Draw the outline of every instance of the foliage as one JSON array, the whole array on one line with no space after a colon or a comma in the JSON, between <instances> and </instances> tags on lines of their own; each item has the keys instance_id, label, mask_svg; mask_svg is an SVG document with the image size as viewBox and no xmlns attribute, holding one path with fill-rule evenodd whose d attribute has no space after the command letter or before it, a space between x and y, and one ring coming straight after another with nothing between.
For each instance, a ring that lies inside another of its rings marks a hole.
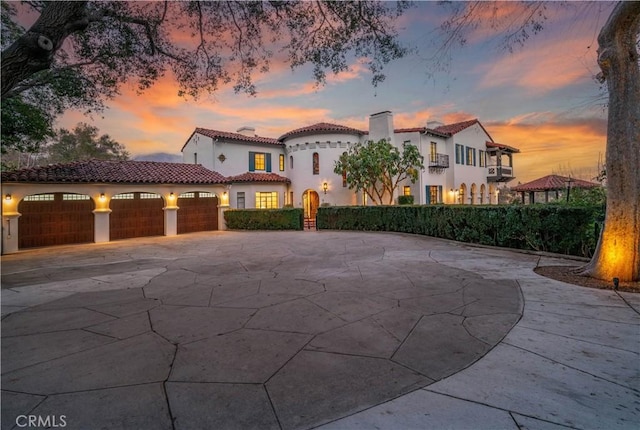
<instances>
[{"instance_id":1,"label":"foliage","mask_svg":"<svg viewBox=\"0 0 640 430\"><path fill-rule=\"evenodd\" d=\"M304 214L303 209L297 208L285 208L283 209L229 209L224 212L224 216L228 229L243 230L303 230L303 220Z\"/></svg>"},{"instance_id":2,"label":"foliage","mask_svg":"<svg viewBox=\"0 0 640 430\"><path fill-rule=\"evenodd\" d=\"M2 4L3 32L2 51L2 99L41 85L51 85L64 73L77 70L83 82L100 96L112 97L123 82L135 82L140 90L148 89L159 77L169 73L175 77L180 93L195 97L199 94L213 92L222 84L233 83L235 90L255 94L253 74L267 72L273 58L288 61L292 68L311 63L314 77L319 84L325 81L327 70L336 73L348 70L348 54L352 53L365 61L371 71L374 84L383 80L382 68L387 63L406 54L407 50L398 43L394 22L409 6L408 2L389 3L373 1L349 2L266 1L228 2L158 2L79 1L75 2L26 2L19 6ZM18 24L19 8L28 8L40 16L28 32ZM276 49L283 55L274 56Z\"/></svg>"},{"instance_id":3,"label":"foliage","mask_svg":"<svg viewBox=\"0 0 640 430\"><path fill-rule=\"evenodd\" d=\"M603 217L603 207L573 207L550 205L520 206L506 205L500 206L438 205L422 206L344 207L319 208L317 218L318 229L388 231L412 233L459 241L488 245L559 253L583 256L589 256L593 253L597 239L597 229L593 228L597 220Z\"/></svg>"},{"instance_id":4,"label":"foliage","mask_svg":"<svg viewBox=\"0 0 640 430\"><path fill-rule=\"evenodd\" d=\"M401 205L413 205L414 203L414 196L412 195L402 195L398 197L398 204Z\"/></svg>"},{"instance_id":5,"label":"foliage","mask_svg":"<svg viewBox=\"0 0 640 430\"><path fill-rule=\"evenodd\" d=\"M46 147L46 151L48 156L48 162L53 163L64 163L88 159L115 160L127 160L129 155L124 146L114 140L107 135L98 136L99 130L95 127L80 122L72 131L61 129L56 133L56 136L51 144Z\"/></svg>"},{"instance_id":6,"label":"foliage","mask_svg":"<svg viewBox=\"0 0 640 430\"><path fill-rule=\"evenodd\" d=\"M52 137L54 133L51 127L51 119L48 113L29 103L25 102L22 98L18 96L3 102L1 108L1 151L4 156L9 150L18 150L22 152L38 152L41 145L45 142L47 138Z\"/></svg>"},{"instance_id":7,"label":"foliage","mask_svg":"<svg viewBox=\"0 0 640 430\"><path fill-rule=\"evenodd\" d=\"M348 152L342 155L336 162L334 168L335 173L341 175L346 171L346 182L349 188L365 192L377 205L388 204L392 204L394 192L401 182L408 179L413 183L418 179L419 171L424 169L423 157L415 145L405 144L401 153L398 148L385 139L375 142L357 143L350 148Z\"/></svg>"}]
</instances>

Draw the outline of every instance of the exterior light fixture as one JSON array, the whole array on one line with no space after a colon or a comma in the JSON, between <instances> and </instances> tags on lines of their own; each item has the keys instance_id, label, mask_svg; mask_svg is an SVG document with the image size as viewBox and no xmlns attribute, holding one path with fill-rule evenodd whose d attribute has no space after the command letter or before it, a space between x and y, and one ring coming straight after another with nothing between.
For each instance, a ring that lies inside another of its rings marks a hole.
<instances>
[{"instance_id":1,"label":"exterior light fixture","mask_svg":"<svg viewBox=\"0 0 640 430\"><path fill-rule=\"evenodd\" d=\"M227 193L227 191L224 191L223 194L223 195L226 199Z\"/></svg>"},{"instance_id":2,"label":"exterior light fixture","mask_svg":"<svg viewBox=\"0 0 640 430\"><path fill-rule=\"evenodd\" d=\"M5 200L7 201L11 201L12 197L11 194L6 194L5 196Z\"/></svg>"},{"instance_id":3,"label":"exterior light fixture","mask_svg":"<svg viewBox=\"0 0 640 430\"><path fill-rule=\"evenodd\" d=\"M174 197L175 197L173 192L171 192L169 196L172 200Z\"/></svg>"},{"instance_id":4,"label":"exterior light fixture","mask_svg":"<svg viewBox=\"0 0 640 430\"><path fill-rule=\"evenodd\" d=\"M101 193L99 198L100 198L101 201L104 201L106 198L104 193Z\"/></svg>"},{"instance_id":5,"label":"exterior light fixture","mask_svg":"<svg viewBox=\"0 0 640 430\"><path fill-rule=\"evenodd\" d=\"M326 182L325 181L322 185L322 188L325 195L327 192L328 187L328 183Z\"/></svg>"}]
</instances>

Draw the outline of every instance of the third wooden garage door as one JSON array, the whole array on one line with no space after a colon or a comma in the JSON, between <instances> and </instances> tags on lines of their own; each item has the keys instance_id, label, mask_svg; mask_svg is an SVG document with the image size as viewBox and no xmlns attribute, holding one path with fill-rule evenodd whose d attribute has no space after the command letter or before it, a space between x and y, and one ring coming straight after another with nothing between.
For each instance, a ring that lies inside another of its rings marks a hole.
<instances>
[{"instance_id":1,"label":"third wooden garage door","mask_svg":"<svg viewBox=\"0 0 640 430\"><path fill-rule=\"evenodd\" d=\"M177 234L205 231L218 230L218 199L214 194L206 192L189 192L180 195L177 204L179 208L177 215Z\"/></svg>"}]
</instances>

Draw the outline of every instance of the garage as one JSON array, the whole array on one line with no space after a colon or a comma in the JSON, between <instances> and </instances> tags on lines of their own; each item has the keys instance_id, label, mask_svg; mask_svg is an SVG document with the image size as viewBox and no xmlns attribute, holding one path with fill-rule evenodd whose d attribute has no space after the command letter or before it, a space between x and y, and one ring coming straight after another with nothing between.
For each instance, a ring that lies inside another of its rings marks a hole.
<instances>
[{"instance_id":1,"label":"garage","mask_svg":"<svg viewBox=\"0 0 640 430\"><path fill-rule=\"evenodd\" d=\"M137 237L156 236L164 235L164 214L163 210L164 204L162 197L158 194L153 193L135 192L118 194L112 197L110 207L112 211L110 215L110 240L117 240Z\"/></svg>"},{"instance_id":2,"label":"garage","mask_svg":"<svg viewBox=\"0 0 640 430\"><path fill-rule=\"evenodd\" d=\"M81 194L69 193L48 193L26 196L19 204L18 209L20 213L19 238L19 248L26 248L94 242L94 216L92 212L94 208L93 202L89 196Z\"/></svg>"},{"instance_id":3,"label":"garage","mask_svg":"<svg viewBox=\"0 0 640 430\"><path fill-rule=\"evenodd\" d=\"M179 208L177 215L177 233L180 234L205 231L212 231L218 229L218 199L215 194L208 192L188 192L180 195L177 204Z\"/></svg>"}]
</instances>

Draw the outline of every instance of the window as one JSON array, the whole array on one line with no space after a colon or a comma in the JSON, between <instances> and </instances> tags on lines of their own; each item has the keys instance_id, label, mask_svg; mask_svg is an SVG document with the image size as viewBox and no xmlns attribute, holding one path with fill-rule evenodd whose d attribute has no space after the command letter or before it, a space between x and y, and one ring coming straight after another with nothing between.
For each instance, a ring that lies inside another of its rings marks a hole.
<instances>
[{"instance_id":1,"label":"window","mask_svg":"<svg viewBox=\"0 0 640 430\"><path fill-rule=\"evenodd\" d=\"M249 152L249 172L258 171L262 171L271 172L271 153Z\"/></svg>"},{"instance_id":2,"label":"window","mask_svg":"<svg viewBox=\"0 0 640 430\"><path fill-rule=\"evenodd\" d=\"M475 166L476 164L476 152L475 148L470 147L466 147L466 165L471 165Z\"/></svg>"},{"instance_id":3,"label":"window","mask_svg":"<svg viewBox=\"0 0 640 430\"><path fill-rule=\"evenodd\" d=\"M437 162L437 143L435 142L430 142L430 161L433 163Z\"/></svg>"},{"instance_id":4,"label":"window","mask_svg":"<svg viewBox=\"0 0 640 430\"><path fill-rule=\"evenodd\" d=\"M38 195L33 195L27 196L22 200L26 201L54 201L54 194L36 194Z\"/></svg>"},{"instance_id":5,"label":"window","mask_svg":"<svg viewBox=\"0 0 640 430\"><path fill-rule=\"evenodd\" d=\"M120 193L122 194L118 194L112 197L113 200L121 200L119 199L127 200L134 199L134 194L132 193Z\"/></svg>"},{"instance_id":6,"label":"window","mask_svg":"<svg viewBox=\"0 0 640 430\"><path fill-rule=\"evenodd\" d=\"M255 163L255 170L265 170L265 154L263 153L257 153L254 155Z\"/></svg>"},{"instance_id":7,"label":"window","mask_svg":"<svg viewBox=\"0 0 640 430\"><path fill-rule=\"evenodd\" d=\"M319 175L319 154L316 152L314 152L312 158L313 156L313 174L315 175Z\"/></svg>"},{"instance_id":8,"label":"window","mask_svg":"<svg viewBox=\"0 0 640 430\"><path fill-rule=\"evenodd\" d=\"M153 193L140 193L140 199L157 199L161 198L161 196L157 194Z\"/></svg>"},{"instance_id":9,"label":"window","mask_svg":"<svg viewBox=\"0 0 640 430\"><path fill-rule=\"evenodd\" d=\"M455 163L458 164L464 164L464 149L463 145L457 144L455 146Z\"/></svg>"},{"instance_id":10,"label":"window","mask_svg":"<svg viewBox=\"0 0 640 430\"><path fill-rule=\"evenodd\" d=\"M63 200L90 200L90 198L88 195L76 194L63 194Z\"/></svg>"},{"instance_id":11,"label":"window","mask_svg":"<svg viewBox=\"0 0 640 430\"><path fill-rule=\"evenodd\" d=\"M198 164L198 154L196 153L194 153L194 164Z\"/></svg>"},{"instance_id":12,"label":"window","mask_svg":"<svg viewBox=\"0 0 640 430\"><path fill-rule=\"evenodd\" d=\"M347 186L347 173L346 168L342 170L342 186L346 188ZM343 152L342 157L347 157L347 152Z\"/></svg>"},{"instance_id":13,"label":"window","mask_svg":"<svg viewBox=\"0 0 640 430\"><path fill-rule=\"evenodd\" d=\"M195 198L195 193L193 192L185 192L187 193L183 193L178 196L180 199L191 198Z\"/></svg>"},{"instance_id":14,"label":"window","mask_svg":"<svg viewBox=\"0 0 640 430\"><path fill-rule=\"evenodd\" d=\"M278 208L278 192L256 192L256 209L265 209Z\"/></svg>"},{"instance_id":15,"label":"window","mask_svg":"<svg viewBox=\"0 0 640 430\"><path fill-rule=\"evenodd\" d=\"M285 156L284 154L280 154L279 157L279 171L281 171L281 172L285 170Z\"/></svg>"},{"instance_id":16,"label":"window","mask_svg":"<svg viewBox=\"0 0 640 430\"><path fill-rule=\"evenodd\" d=\"M290 156L290 169L293 169L293 156Z\"/></svg>"},{"instance_id":17,"label":"window","mask_svg":"<svg viewBox=\"0 0 640 430\"><path fill-rule=\"evenodd\" d=\"M486 152L482 150L479 150L479 166L481 167L485 167L486 165Z\"/></svg>"},{"instance_id":18,"label":"window","mask_svg":"<svg viewBox=\"0 0 640 430\"><path fill-rule=\"evenodd\" d=\"M411 187L409 186L404 186L403 189L403 195L406 196L410 196L411 194Z\"/></svg>"},{"instance_id":19,"label":"window","mask_svg":"<svg viewBox=\"0 0 640 430\"><path fill-rule=\"evenodd\" d=\"M238 209L244 209L245 207L245 193L243 192L237 192L236 199L236 205Z\"/></svg>"},{"instance_id":20,"label":"window","mask_svg":"<svg viewBox=\"0 0 640 430\"><path fill-rule=\"evenodd\" d=\"M200 192L198 196L200 197L198 198L214 198L217 196L213 193L207 192Z\"/></svg>"}]
</instances>

